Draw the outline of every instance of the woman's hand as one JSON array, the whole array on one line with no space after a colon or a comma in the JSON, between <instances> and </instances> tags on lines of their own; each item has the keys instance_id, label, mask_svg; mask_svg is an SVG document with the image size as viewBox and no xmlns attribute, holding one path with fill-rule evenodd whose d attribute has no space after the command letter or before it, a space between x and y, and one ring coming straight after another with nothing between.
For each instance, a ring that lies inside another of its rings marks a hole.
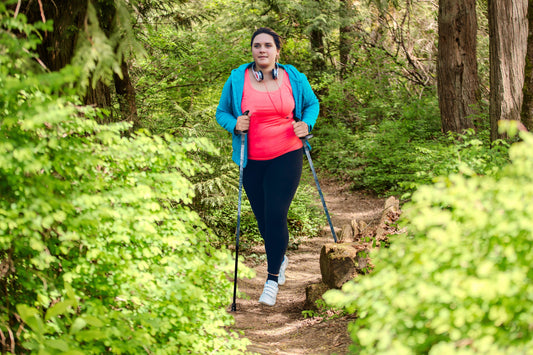
<instances>
[{"instance_id":1,"label":"woman's hand","mask_svg":"<svg viewBox=\"0 0 533 355\"><path fill-rule=\"evenodd\" d=\"M308 129L308 125L305 122L301 121L297 122L293 121L292 123L294 132L296 136L300 138L305 137L309 133Z\"/></svg>"},{"instance_id":2,"label":"woman's hand","mask_svg":"<svg viewBox=\"0 0 533 355\"><path fill-rule=\"evenodd\" d=\"M237 118L237 123L235 127L235 131L242 131L240 132L248 131L250 123L250 118L248 114L248 111L246 111L245 114L242 115Z\"/></svg>"}]
</instances>

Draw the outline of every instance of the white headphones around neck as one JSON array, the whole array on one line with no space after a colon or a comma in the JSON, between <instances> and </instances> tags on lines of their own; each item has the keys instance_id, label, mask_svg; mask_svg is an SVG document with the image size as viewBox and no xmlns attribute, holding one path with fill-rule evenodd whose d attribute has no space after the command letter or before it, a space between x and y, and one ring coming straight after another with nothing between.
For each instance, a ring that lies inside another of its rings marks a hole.
<instances>
[{"instance_id":1,"label":"white headphones around neck","mask_svg":"<svg viewBox=\"0 0 533 355\"><path fill-rule=\"evenodd\" d=\"M255 78L258 82L262 81L264 78L263 74L261 70L256 71L255 68L255 63L253 63L252 66L252 71ZM272 69L272 78L275 80L277 80L278 76L278 70L279 68L278 63L275 63L275 67L276 68Z\"/></svg>"}]
</instances>

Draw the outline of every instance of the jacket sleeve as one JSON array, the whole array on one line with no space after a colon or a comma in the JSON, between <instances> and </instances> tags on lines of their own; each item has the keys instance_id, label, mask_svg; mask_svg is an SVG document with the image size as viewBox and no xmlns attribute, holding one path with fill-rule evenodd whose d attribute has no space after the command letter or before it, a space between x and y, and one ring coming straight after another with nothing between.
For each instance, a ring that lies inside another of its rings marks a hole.
<instances>
[{"instance_id":1,"label":"jacket sleeve","mask_svg":"<svg viewBox=\"0 0 533 355\"><path fill-rule=\"evenodd\" d=\"M217 107L216 114L216 119L219 124L225 129L233 135L234 135L234 130L237 123L237 120L233 112L232 97L232 81L230 76L226 82L223 88L219 103Z\"/></svg>"},{"instance_id":2,"label":"jacket sleeve","mask_svg":"<svg viewBox=\"0 0 533 355\"><path fill-rule=\"evenodd\" d=\"M305 74L301 73L302 95L302 121L308 124L310 133L315 124L319 114L319 101L312 89L310 84Z\"/></svg>"}]
</instances>

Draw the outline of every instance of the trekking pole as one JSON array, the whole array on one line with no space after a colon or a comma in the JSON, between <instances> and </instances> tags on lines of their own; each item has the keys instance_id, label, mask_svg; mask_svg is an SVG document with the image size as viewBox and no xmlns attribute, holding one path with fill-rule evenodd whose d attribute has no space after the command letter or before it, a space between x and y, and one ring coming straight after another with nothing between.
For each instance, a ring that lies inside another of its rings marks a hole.
<instances>
[{"instance_id":1,"label":"trekking pole","mask_svg":"<svg viewBox=\"0 0 533 355\"><path fill-rule=\"evenodd\" d=\"M245 142L245 138L247 131L236 131L240 135L241 141L240 159L239 172L239 183L237 220L236 233L236 247L234 283L233 298L233 302L231 307L231 311L234 312L236 311L236 296L237 286L238 264L239 249L240 229L241 210L242 202L243 171L244 155ZM249 112L248 110L243 113L243 115L247 115Z\"/></svg>"},{"instance_id":2,"label":"trekking pole","mask_svg":"<svg viewBox=\"0 0 533 355\"><path fill-rule=\"evenodd\" d=\"M330 227L333 238L335 243L337 243L337 239L335 231L328 211L326 204L317 176L312 160L308 144L308 140L314 136L311 134L309 134L304 137L300 138L303 144L305 153L307 157L316 184L323 207L325 213ZM300 122L301 120L297 118L294 118L296 122Z\"/></svg>"}]
</instances>

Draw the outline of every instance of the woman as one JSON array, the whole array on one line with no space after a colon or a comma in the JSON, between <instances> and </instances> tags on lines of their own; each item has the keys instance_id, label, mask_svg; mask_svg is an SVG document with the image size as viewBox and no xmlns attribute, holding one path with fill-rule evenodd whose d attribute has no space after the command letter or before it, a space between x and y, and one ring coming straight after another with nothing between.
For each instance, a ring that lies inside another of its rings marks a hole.
<instances>
[{"instance_id":1,"label":"woman","mask_svg":"<svg viewBox=\"0 0 533 355\"><path fill-rule=\"evenodd\" d=\"M245 64L233 70L223 89L216 114L217 122L233 135L233 161L239 165L241 147L240 132L247 132L244 148L244 157L243 184L258 224L260 232L265 244L268 276L259 302L271 306L275 305L279 285L285 284L285 270L288 264L288 259L285 255L289 239L287 220L288 210L297 189L301 177L303 154L301 137L306 136L311 130L318 116L319 110L319 103L305 75L292 66L279 64L278 60L281 48L281 37L270 28L260 28L252 34L251 43L253 62Z\"/></svg>"}]
</instances>

